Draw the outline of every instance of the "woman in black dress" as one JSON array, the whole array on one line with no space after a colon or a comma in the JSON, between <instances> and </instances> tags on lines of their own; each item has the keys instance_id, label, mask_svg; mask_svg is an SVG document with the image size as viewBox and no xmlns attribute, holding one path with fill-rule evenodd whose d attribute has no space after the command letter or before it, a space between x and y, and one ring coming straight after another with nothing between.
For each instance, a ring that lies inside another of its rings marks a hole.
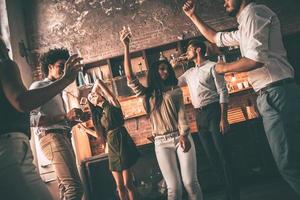
<instances>
[{"instance_id":1,"label":"woman in black dress","mask_svg":"<svg viewBox=\"0 0 300 200\"><path fill-rule=\"evenodd\" d=\"M108 147L108 151L109 167L112 172L114 179L115 179L120 200L124 200L127 199L132 200L136 199L135 189L133 183L130 169L137 161L139 157L139 153L137 149L135 144L124 126L124 119L120 104L116 97L112 93L101 80L97 80L91 92L88 96L92 113L92 118L93 122L96 132L103 144L107 143Z\"/></svg>"}]
</instances>

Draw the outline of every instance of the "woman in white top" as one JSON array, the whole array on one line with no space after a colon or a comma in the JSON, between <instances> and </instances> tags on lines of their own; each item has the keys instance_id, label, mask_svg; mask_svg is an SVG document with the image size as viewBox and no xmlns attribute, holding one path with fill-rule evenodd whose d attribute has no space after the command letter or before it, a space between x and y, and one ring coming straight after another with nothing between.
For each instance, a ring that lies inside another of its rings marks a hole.
<instances>
[{"instance_id":1,"label":"woman in white top","mask_svg":"<svg viewBox=\"0 0 300 200\"><path fill-rule=\"evenodd\" d=\"M149 116L152 128L152 132L155 142L155 149L157 160L163 176L166 181L168 192L168 200L182 200L182 182L188 194L190 200L199 200L203 199L202 193L197 176L197 164L194 143L189 132L189 126L185 114L183 100L183 95L181 89L177 85L178 80L172 67L169 62L165 60L154 63L149 69L147 77L148 86L146 87L140 84L133 74L129 56L129 39L130 33L126 30L122 30L120 34L122 42L125 48L124 65L129 87L139 96L143 97L144 107L148 116ZM177 162L177 156L179 162Z\"/></svg>"}]
</instances>

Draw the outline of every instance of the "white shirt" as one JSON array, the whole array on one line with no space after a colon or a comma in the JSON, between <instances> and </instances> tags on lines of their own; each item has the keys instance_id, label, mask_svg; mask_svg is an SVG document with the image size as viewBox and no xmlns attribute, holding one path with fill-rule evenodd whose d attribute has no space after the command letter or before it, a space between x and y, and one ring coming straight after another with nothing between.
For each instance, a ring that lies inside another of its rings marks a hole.
<instances>
[{"instance_id":1,"label":"white shirt","mask_svg":"<svg viewBox=\"0 0 300 200\"><path fill-rule=\"evenodd\" d=\"M178 85L181 86L187 84L188 86L192 104L193 104L194 108L199 108L215 102L228 103L228 93L223 75L216 74L215 67L216 63L208 60L204 62L199 66L196 66L188 70L182 75L178 79Z\"/></svg>"},{"instance_id":2,"label":"white shirt","mask_svg":"<svg viewBox=\"0 0 300 200\"><path fill-rule=\"evenodd\" d=\"M65 104L66 101L63 99L67 97L64 91L60 93L54 97L49 101L35 110L31 111L30 116L30 120L31 126L36 127L38 126L39 122L41 116L54 116L64 114L66 113ZM37 130L37 134L38 134L45 130L56 129L60 129L69 130L71 129L67 124L66 122L62 122L49 126L43 127L39 126ZM41 81L37 81L31 84L30 88L28 89L32 89L41 88L47 86L53 83L53 81L52 81L47 78L45 78L45 79Z\"/></svg>"},{"instance_id":3,"label":"white shirt","mask_svg":"<svg viewBox=\"0 0 300 200\"><path fill-rule=\"evenodd\" d=\"M226 46L240 46L242 56L264 64L264 66L262 67L248 72L248 78L255 91L257 91L264 87L268 84L274 82L287 78L294 78L294 70L287 60L286 51L283 45L280 24L279 20L276 14L266 6L253 3L249 3L241 12L237 19L239 26L237 31L227 32L218 32L216 35L216 44L221 47Z\"/></svg>"}]
</instances>

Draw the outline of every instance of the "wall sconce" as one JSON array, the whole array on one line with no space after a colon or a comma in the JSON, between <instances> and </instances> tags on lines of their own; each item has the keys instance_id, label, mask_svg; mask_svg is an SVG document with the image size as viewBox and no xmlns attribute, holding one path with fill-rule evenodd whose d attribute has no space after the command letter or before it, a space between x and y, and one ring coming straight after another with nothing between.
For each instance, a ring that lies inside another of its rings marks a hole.
<instances>
[{"instance_id":1,"label":"wall sconce","mask_svg":"<svg viewBox=\"0 0 300 200\"><path fill-rule=\"evenodd\" d=\"M19 55L20 53L21 57L25 57L27 63L30 65L32 64L31 59L31 54L28 49L25 45L24 41L22 40L21 40L18 45L19 45Z\"/></svg>"}]
</instances>

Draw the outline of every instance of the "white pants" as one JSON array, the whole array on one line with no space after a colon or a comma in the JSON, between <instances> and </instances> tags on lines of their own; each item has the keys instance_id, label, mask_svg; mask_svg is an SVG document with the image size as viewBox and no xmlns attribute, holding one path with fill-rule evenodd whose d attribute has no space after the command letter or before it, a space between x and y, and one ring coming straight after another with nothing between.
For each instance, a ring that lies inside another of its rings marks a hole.
<instances>
[{"instance_id":1,"label":"white pants","mask_svg":"<svg viewBox=\"0 0 300 200\"><path fill-rule=\"evenodd\" d=\"M51 200L52 198L45 184L39 176L33 163L33 157L28 138L25 134L21 133L9 133L4 135L0 135L0 199L7 200Z\"/></svg>"},{"instance_id":2,"label":"white pants","mask_svg":"<svg viewBox=\"0 0 300 200\"><path fill-rule=\"evenodd\" d=\"M187 152L185 154L179 144L179 136L174 135L174 133L165 136L164 138L160 136L155 138L155 149L156 155L160 169L165 180L167 185L168 191L168 200L182 200L182 182L188 194L190 200L203 200L203 195L198 181L197 174L197 165L195 148L193 140L190 134L188 138L191 144L191 149ZM179 167L177 161L176 157L178 157ZM182 176L180 178L180 171Z\"/></svg>"}]
</instances>

